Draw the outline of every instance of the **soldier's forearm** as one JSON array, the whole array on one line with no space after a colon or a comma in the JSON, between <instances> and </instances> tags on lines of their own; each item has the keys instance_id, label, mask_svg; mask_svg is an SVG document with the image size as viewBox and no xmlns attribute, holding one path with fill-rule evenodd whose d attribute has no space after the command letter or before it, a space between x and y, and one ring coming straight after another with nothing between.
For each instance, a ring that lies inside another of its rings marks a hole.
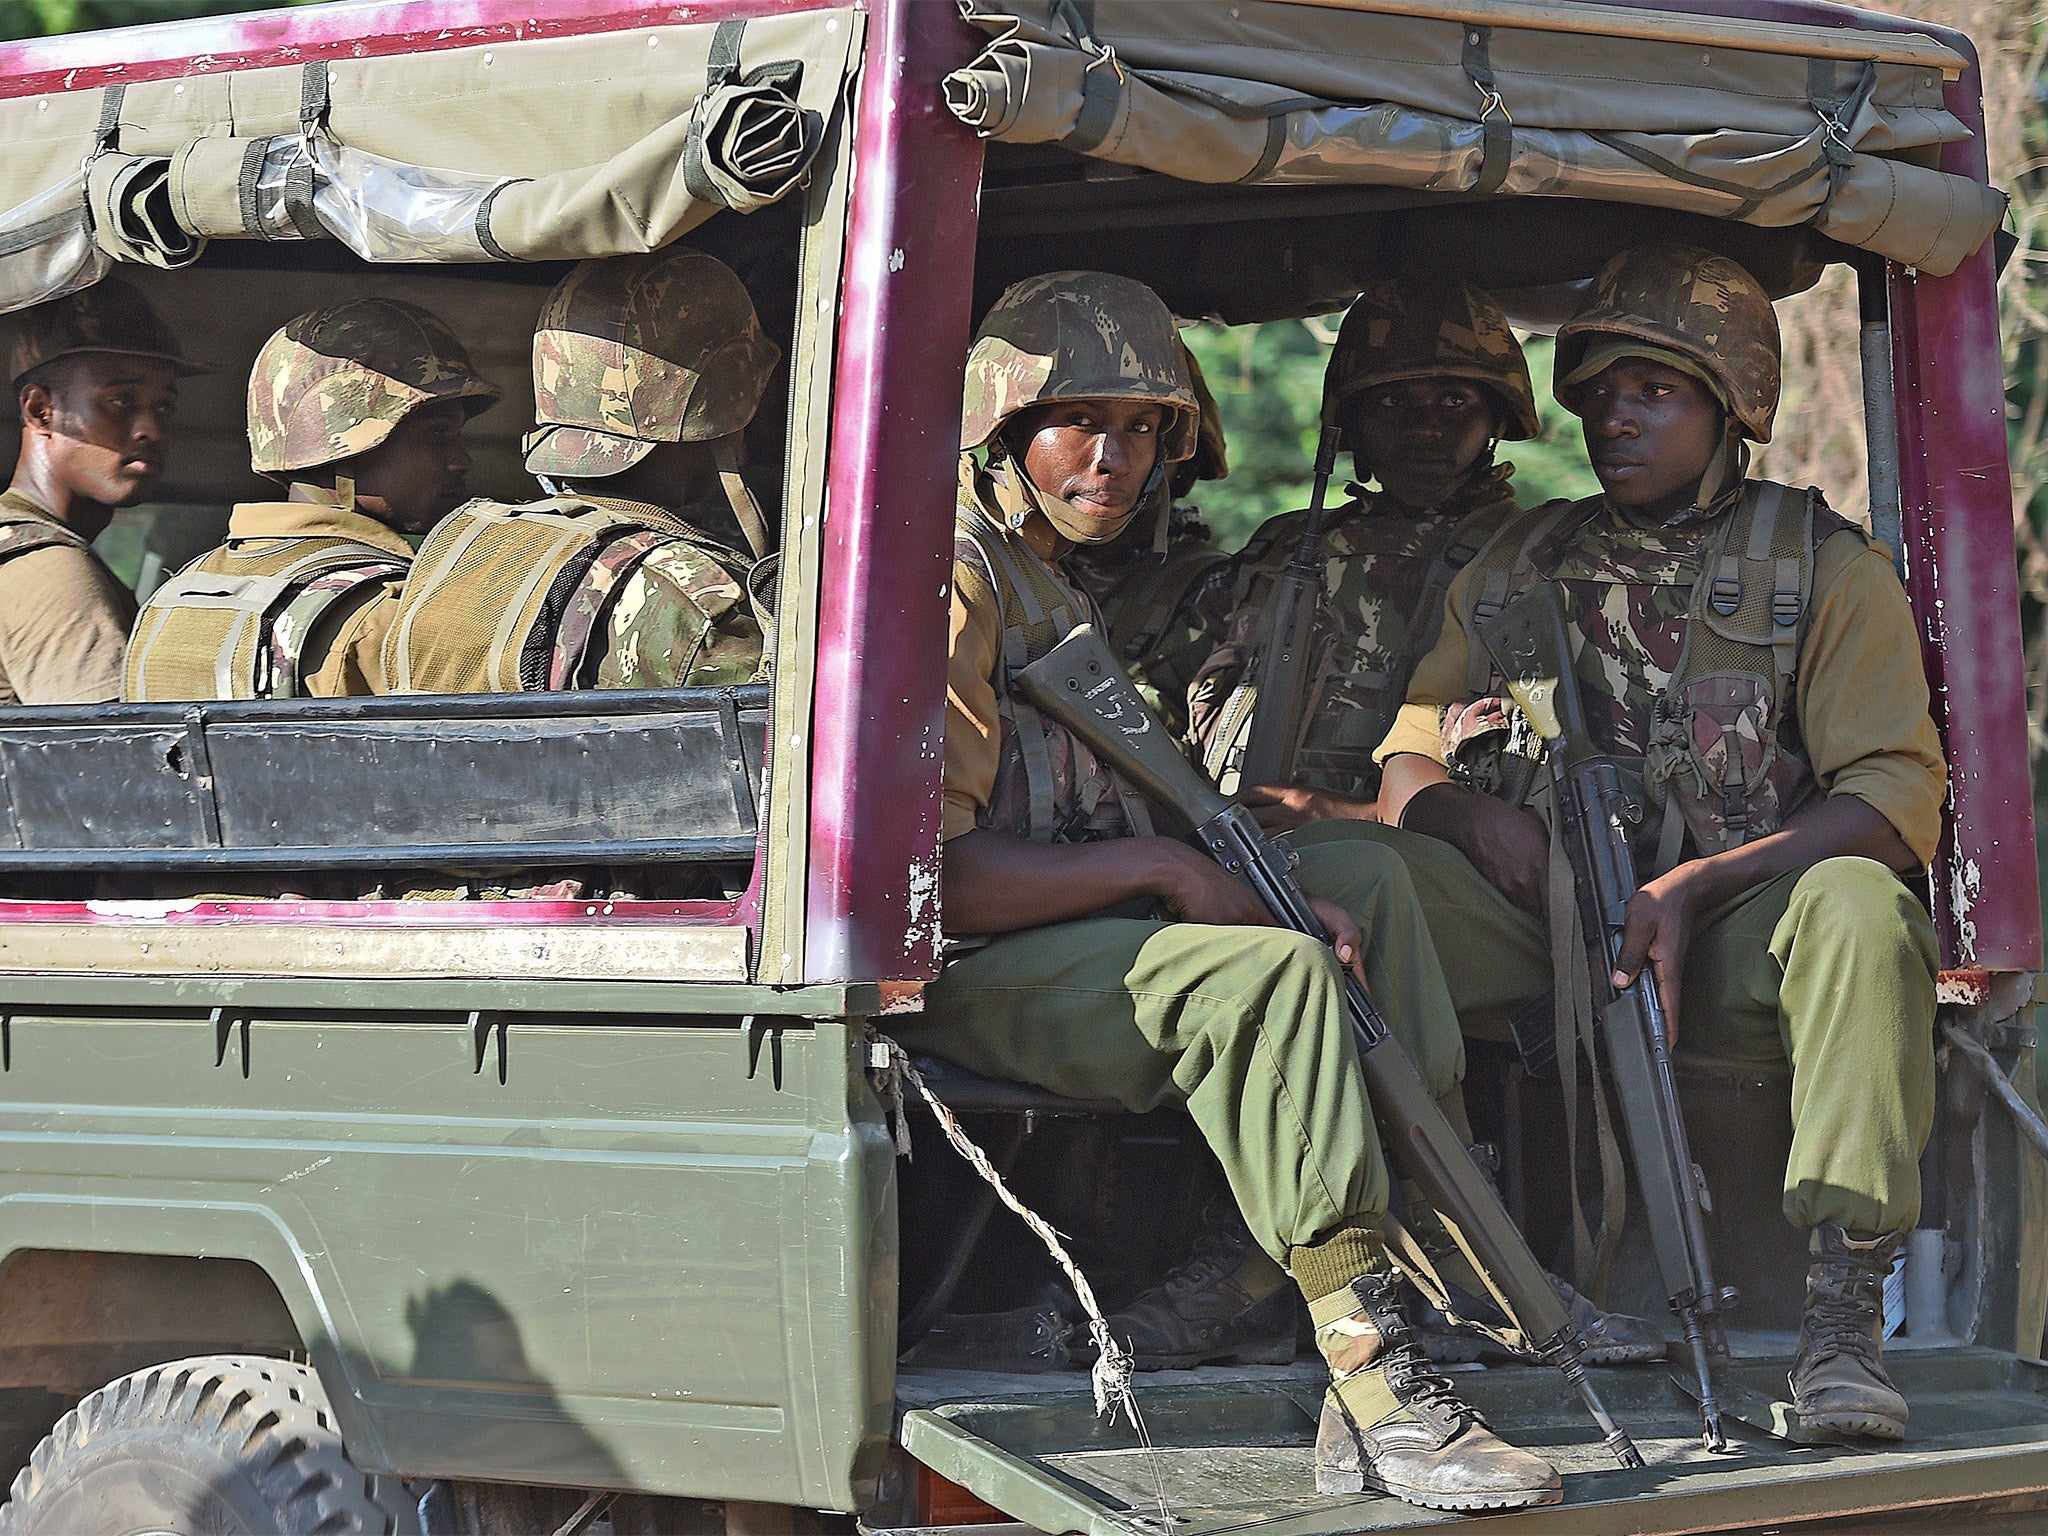
<instances>
[{"instance_id":1,"label":"soldier's forearm","mask_svg":"<svg viewBox=\"0 0 2048 1536\"><path fill-rule=\"evenodd\" d=\"M943 923L948 932L959 934L998 934L1075 919L1132 899L1158 895L1159 863L1151 838L1122 838L1087 844L1043 844L988 830L976 830L949 841L944 848L942 878Z\"/></svg>"},{"instance_id":2,"label":"soldier's forearm","mask_svg":"<svg viewBox=\"0 0 2048 1536\"><path fill-rule=\"evenodd\" d=\"M1698 910L1704 911L1779 876L1831 857L1854 856L1872 859L1900 873L1919 868L1919 862L1886 817L1873 806L1851 793L1816 800L1795 813L1779 831L1734 849L1680 866L1697 885Z\"/></svg>"}]
</instances>

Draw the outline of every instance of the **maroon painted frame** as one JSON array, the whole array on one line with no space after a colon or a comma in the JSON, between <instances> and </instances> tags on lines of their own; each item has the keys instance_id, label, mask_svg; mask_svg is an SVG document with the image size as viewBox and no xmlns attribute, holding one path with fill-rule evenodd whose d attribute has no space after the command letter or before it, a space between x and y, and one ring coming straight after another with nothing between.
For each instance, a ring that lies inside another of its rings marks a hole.
<instances>
[{"instance_id":1,"label":"maroon painted frame","mask_svg":"<svg viewBox=\"0 0 2048 1536\"><path fill-rule=\"evenodd\" d=\"M976 248L982 145L942 104L943 75L972 56L975 37L946 0L882 0L871 19L861 89L832 422L812 753L810 861L804 979L924 980L936 975L941 748L958 438Z\"/></svg>"}]
</instances>

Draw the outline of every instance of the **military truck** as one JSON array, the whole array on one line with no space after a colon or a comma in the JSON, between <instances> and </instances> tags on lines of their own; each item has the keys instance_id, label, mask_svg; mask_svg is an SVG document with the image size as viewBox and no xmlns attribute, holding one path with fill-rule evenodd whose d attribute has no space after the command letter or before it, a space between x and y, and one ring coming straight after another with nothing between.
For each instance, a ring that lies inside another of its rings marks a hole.
<instances>
[{"instance_id":1,"label":"military truck","mask_svg":"<svg viewBox=\"0 0 2048 1536\"><path fill-rule=\"evenodd\" d=\"M402 293L448 316L509 398L476 425L476 490L516 499L531 318L567 261L689 240L736 267L789 358L749 447L782 536L772 684L734 689L39 708L0 712L0 1431L10 1531L772 1532L935 1527L1120 1533L1382 1530L1444 1519L1389 1500L1317 1498L1308 1469L1320 1367L1268 1363L1139 1378L1143 1426L1098 1416L1026 1237L888 1069L887 1033L939 966L939 752L961 365L974 319L1009 280L1053 267L1102 266L1151 283L1179 315L1239 322L1327 314L1389 271L1466 276L1541 330L1614 250L1655 238L1712 246L1785 296L1845 263L1857 279L1874 534L1895 550L1918 616L1954 793L1926 895L1943 942L1941 1107L1891 1367L1914 1405L1911 1438L1896 1448L1795 1445L1773 1431L1801 1265L1776 1209L1786 1084L1748 1064L1681 1058L1685 1106L1716 1202L1710 1235L1743 1300L1723 1385L1742 1418L1731 1454L1705 1455L1681 1381L1659 1366L1596 1373L1650 1465L1618 1471L1553 1374L1510 1365L1460 1377L1468 1397L1565 1471L1565 1504L1507 1518L1518 1531L1622 1532L1784 1527L1856 1517L1862 1529L2020 1529L2048 1499L2048 1209L2032 1077L2040 931L1994 285L2002 199L1986 182L1979 67L1966 37L1813 0L1678 0L1655 10L1591 0L578 0L358 1L0 46L0 309L130 275L218 374L192 381L163 506L114 530L141 585L213 540L227 503L250 494L240 383L261 336L294 312L356 293ZM1114 1294L1162 1268L1200 1182L1184 1125L930 1068L933 1090ZM1559 1232L1557 1104L1475 1046L1473 1096L1534 1242ZM1610 1300L1650 1284L1625 1247Z\"/></svg>"}]
</instances>

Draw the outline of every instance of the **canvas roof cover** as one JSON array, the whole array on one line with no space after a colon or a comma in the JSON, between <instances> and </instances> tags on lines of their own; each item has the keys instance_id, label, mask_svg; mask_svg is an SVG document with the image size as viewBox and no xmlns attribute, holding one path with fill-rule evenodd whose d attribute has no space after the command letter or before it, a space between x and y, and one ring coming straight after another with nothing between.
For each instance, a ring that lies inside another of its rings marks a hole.
<instances>
[{"instance_id":1,"label":"canvas roof cover","mask_svg":"<svg viewBox=\"0 0 2048 1536\"><path fill-rule=\"evenodd\" d=\"M1762 225L1810 224L1835 240L1944 276L1981 245L2003 218L2004 195L1976 180L1935 169L1941 145L1972 136L1943 103L1943 82L1963 70L1965 59L1931 37L1526 0L1419 0L1400 15L1391 0L1174 0L960 0L963 16L992 37L984 52L945 84L951 111L983 135L1005 142L1049 144L1194 182L1266 185L1378 185L1457 194L1507 193L1643 203Z\"/></svg>"},{"instance_id":2,"label":"canvas roof cover","mask_svg":"<svg viewBox=\"0 0 2048 1536\"><path fill-rule=\"evenodd\" d=\"M801 184L844 94L864 18L850 8L722 23L658 27L236 71L0 100L0 312L88 286L120 259L171 268L197 259L211 238L340 238L368 261L436 262L570 259L652 250L721 211L763 207Z\"/></svg>"}]
</instances>

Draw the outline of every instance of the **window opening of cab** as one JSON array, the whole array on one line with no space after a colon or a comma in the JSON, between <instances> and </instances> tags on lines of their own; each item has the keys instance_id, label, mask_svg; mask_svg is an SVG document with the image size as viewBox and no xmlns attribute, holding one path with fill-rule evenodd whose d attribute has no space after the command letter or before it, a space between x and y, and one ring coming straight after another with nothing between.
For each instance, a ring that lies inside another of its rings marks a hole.
<instances>
[{"instance_id":1,"label":"window opening of cab","mask_svg":"<svg viewBox=\"0 0 2048 1536\"><path fill-rule=\"evenodd\" d=\"M190 921L250 914L318 922L422 912L428 899L513 901L535 919L759 925L768 786L767 747L797 312L815 160L838 131L861 28L851 11L816 12L395 53L254 68L230 128L212 95L167 78L0 103L23 152L0 184L0 327L19 336L53 313L76 314L67 354L99 347L108 294L132 300L180 348L177 414L142 493L122 497L95 543L103 573L140 604L120 691L19 698L41 715L0 714L0 772L9 778L0 899L15 919L81 902L177 901ZM53 732L100 732L93 774L37 774ZM488 569L492 541L537 526L554 538L542 557L523 545ZM144 779L130 812L90 803L93 782ZM11 476L24 451L9 433L0 472ZM572 117L586 129L569 140L543 126Z\"/></svg>"}]
</instances>

